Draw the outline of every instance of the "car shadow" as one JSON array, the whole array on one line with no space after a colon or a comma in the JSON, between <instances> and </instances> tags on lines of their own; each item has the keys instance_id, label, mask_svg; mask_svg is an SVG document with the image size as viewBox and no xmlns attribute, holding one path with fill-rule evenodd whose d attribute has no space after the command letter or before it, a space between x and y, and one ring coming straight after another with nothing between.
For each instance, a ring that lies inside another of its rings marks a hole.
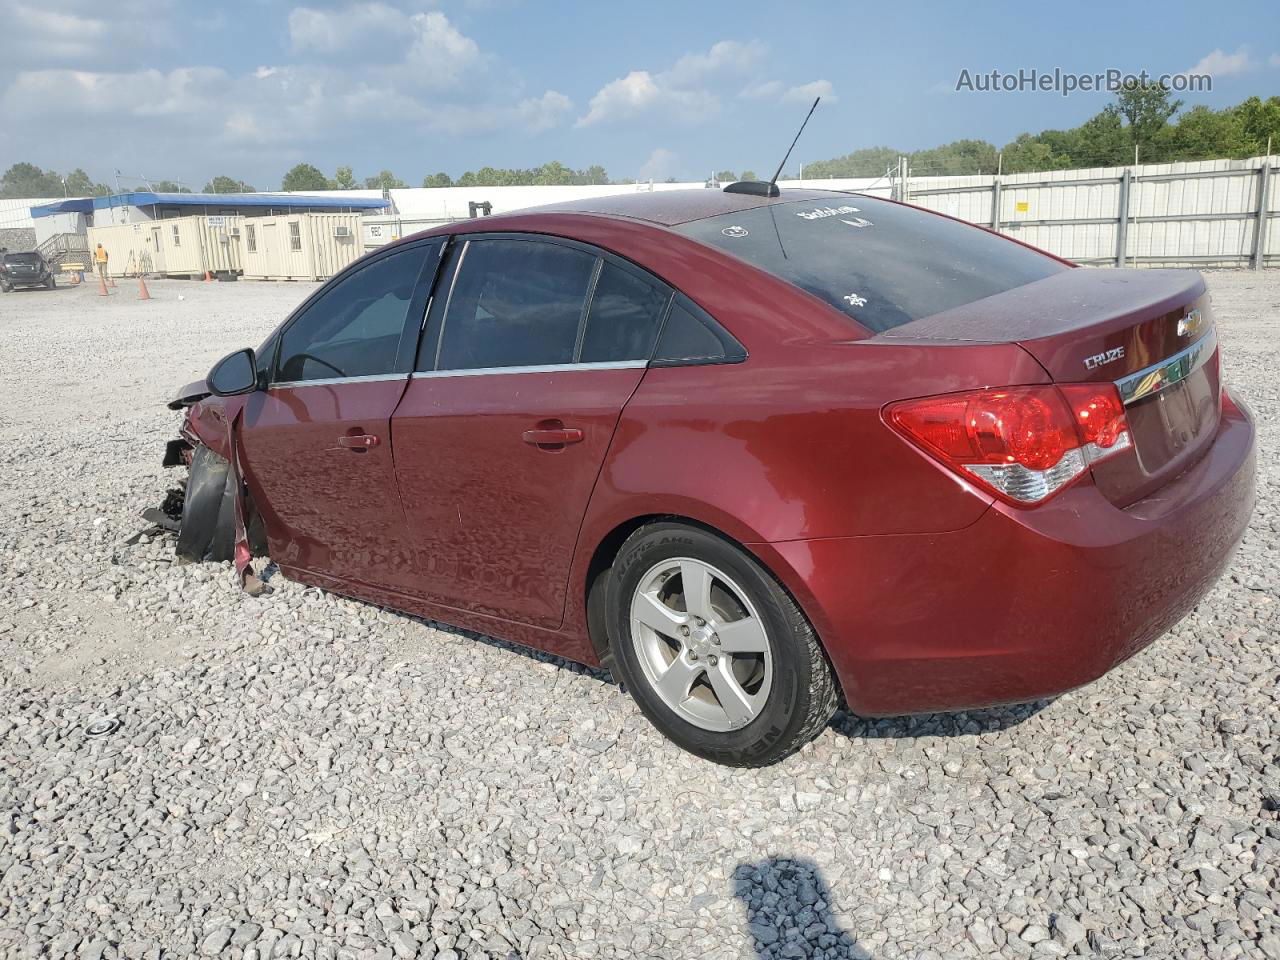
<instances>
[{"instance_id":1,"label":"car shadow","mask_svg":"<svg viewBox=\"0 0 1280 960\"><path fill-rule=\"evenodd\" d=\"M920 737L959 737L1006 730L1022 724L1053 703L1054 698L1024 703L950 713L933 713L895 717L875 718L863 717L842 709L831 719L830 728L838 734L854 740L877 739L912 739Z\"/></svg>"},{"instance_id":2,"label":"car shadow","mask_svg":"<svg viewBox=\"0 0 1280 960\"><path fill-rule=\"evenodd\" d=\"M828 725L835 732L850 739L910 739L926 736L958 737L1005 730L1021 724L1051 704L1054 699L1043 699L1035 702L953 713L937 713L881 718L862 717L841 708ZM572 660L441 621L435 621L402 611L354 598L346 599L381 609L400 617L479 643L515 654L533 662L552 665L567 672L586 676L626 693L626 685L607 670L582 664ZM258 575L268 585L277 575L284 579L275 561L269 561Z\"/></svg>"},{"instance_id":3,"label":"car shadow","mask_svg":"<svg viewBox=\"0 0 1280 960\"><path fill-rule=\"evenodd\" d=\"M872 953L859 944L853 935L844 929L831 911L832 895L816 864L809 860L771 857L758 862L739 864L733 875L734 895L742 902L746 916L748 934L759 958L770 960L779 956L799 960L822 957L855 960L870 960Z\"/></svg>"}]
</instances>

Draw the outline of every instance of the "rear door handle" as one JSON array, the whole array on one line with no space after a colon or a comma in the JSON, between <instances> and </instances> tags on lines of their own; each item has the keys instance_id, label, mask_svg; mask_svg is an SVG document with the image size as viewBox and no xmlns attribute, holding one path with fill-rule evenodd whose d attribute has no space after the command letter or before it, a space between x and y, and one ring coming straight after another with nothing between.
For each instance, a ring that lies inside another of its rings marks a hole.
<instances>
[{"instance_id":1,"label":"rear door handle","mask_svg":"<svg viewBox=\"0 0 1280 960\"><path fill-rule=\"evenodd\" d=\"M584 438L583 430L576 428L557 427L559 428L545 428L526 430L522 435L524 442L538 446L561 446L581 442Z\"/></svg>"},{"instance_id":2,"label":"rear door handle","mask_svg":"<svg viewBox=\"0 0 1280 960\"><path fill-rule=\"evenodd\" d=\"M354 452L363 452L378 445L380 441L377 436L365 434L347 435L338 438L337 443L338 448L350 449Z\"/></svg>"}]
</instances>

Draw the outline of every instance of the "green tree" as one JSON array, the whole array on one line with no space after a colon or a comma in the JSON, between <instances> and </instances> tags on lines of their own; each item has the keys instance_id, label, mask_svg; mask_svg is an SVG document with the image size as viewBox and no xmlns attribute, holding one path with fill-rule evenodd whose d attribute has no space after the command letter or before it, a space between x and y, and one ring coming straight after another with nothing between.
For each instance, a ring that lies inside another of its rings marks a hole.
<instances>
[{"instance_id":1,"label":"green tree","mask_svg":"<svg viewBox=\"0 0 1280 960\"><path fill-rule=\"evenodd\" d=\"M357 189L357 182L354 176L352 167L348 165L338 166L335 172L335 176L329 185L331 189L348 190Z\"/></svg>"},{"instance_id":2,"label":"green tree","mask_svg":"<svg viewBox=\"0 0 1280 960\"><path fill-rule=\"evenodd\" d=\"M453 181L449 174L443 172L439 172L425 177L422 184L423 188L436 188L453 186Z\"/></svg>"},{"instance_id":3,"label":"green tree","mask_svg":"<svg viewBox=\"0 0 1280 960\"><path fill-rule=\"evenodd\" d=\"M577 182L587 185L597 185L608 184L610 181L606 170L602 165L596 164L589 167L577 174Z\"/></svg>"},{"instance_id":4,"label":"green tree","mask_svg":"<svg viewBox=\"0 0 1280 960\"><path fill-rule=\"evenodd\" d=\"M1269 141L1273 153L1280 149L1280 96L1271 96L1265 101L1254 95L1232 109L1239 121L1245 142L1243 148L1250 155L1260 155L1266 152Z\"/></svg>"},{"instance_id":5,"label":"green tree","mask_svg":"<svg viewBox=\"0 0 1280 960\"><path fill-rule=\"evenodd\" d=\"M1171 99L1170 88L1158 83L1139 83L1122 88L1117 95L1117 102L1106 108L1124 118L1127 124L1131 146L1143 147L1154 144L1172 116L1182 107L1184 101Z\"/></svg>"},{"instance_id":6,"label":"green tree","mask_svg":"<svg viewBox=\"0 0 1280 960\"><path fill-rule=\"evenodd\" d=\"M912 154L910 160L910 166L914 176L940 176L994 173L997 167L997 148L986 141L966 139L957 141Z\"/></svg>"},{"instance_id":7,"label":"green tree","mask_svg":"<svg viewBox=\"0 0 1280 960\"><path fill-rule=\"evenodd\" d=\"M329 189L329 181L320 170L313 165L304 162L296 165L285 174L282 180L281 189L285 191L316 191Z\"/></svg>"},{"instance_id":8,"label":"green tree","mask_svg":"<svg viewBox=\"0 0 1280 960\"><path fill-rule=\"evenodd\" d=\"M742 171L741 180L748 181L759 179L755 171L749 169Z\"/></svg>"},{"instance_id":9,"label":"green tree","mask_svg":"<svg viewBox=\"0 0 1280 960\"><path fill-rule=\"evenodd\" d=\"M403 189L408 186L405 182L397 178L388 170L383 170L378 175L366 178L364 184L366 189L379 189L383 190L396 189Z\"/></svg>"},{"instance_id":10,"label":"green tree","mask_svg":"<svg viewBox=\"0 0 1280 960\"><path fill-rule=\"evenodd\" d=\"M1017 173L1041 171L1066 168L1070 162L1068 158L1055 153L1053 146L1038 135L1023 133L1003 148L1000 166L1004 173Z\"/></svg>"},{"instance_id":11,"label":"green tree","mask_svg":"<svg viewBox=\"0 0 1280 960\"><path fill-rule=\"evenodd\" d=\"M65 179L66 191L69 196L105 196L111 192L107 185L93 182L87 173L81 168L75 168Z\"/></svg>"},{"instance_id":12,"label":"green tree","mask_svg":"<svg viewBox=\"0 0 1280 960\"><path fill-rule=\"evenodd\" d=\"M65 194L61 178L53 170L45 171L30 162L19 162L12 165L0 178L0 196L7 198L43 198L60 197Z\"/></svg>"},{"instance_id":13,"label":"green tree","mask_svg":"<svg viewBox=\"0 0 1280 960\"><path fill-rule=\"evenodd\" d=\"M714 179L722 183L736 181L738 178L734 172L726 169L718 172L714 175Z\"/></svg>"},{"instance_id":14,"label":"green tree","mask_svg":"<svg viewBox=\"0 0 1280 960\"><path fill-rule=\"evenodd\" d=\"M861 149L830 160L805 163L803 172L807 178L832 178L877 177L896 165L901 152L886 146Z\"/></svg>"},{"instance_id":15,"label":"green tree","mask_svg":"<svg viewBox=\"0 0 1280 960\"><path fill-rule=\"evenodd\" d=\"M229 193L248 193L255 192L255 188L249 184L231 177L220 175L212 178L205 186L203 192L220 194Z\"/></svg>"}]
</instances>

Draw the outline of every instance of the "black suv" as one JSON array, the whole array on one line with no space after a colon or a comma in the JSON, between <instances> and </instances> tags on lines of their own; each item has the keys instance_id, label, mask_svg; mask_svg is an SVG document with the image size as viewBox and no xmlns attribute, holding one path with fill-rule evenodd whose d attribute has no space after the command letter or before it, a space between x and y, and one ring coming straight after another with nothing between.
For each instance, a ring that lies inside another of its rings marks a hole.
<instances>
[{"instance_id":1,"label":"black suv","mask_svg":"<svg viewBox=\"0 0 1280 960\"><path fill-rule=\"evenodd\" d=\"M57 283L47 263L39 252L30 252L5 252L0 258L0 290L8 292L18 287L30 287L43 286L53 290Z\"/></svg>"}]
</instances>

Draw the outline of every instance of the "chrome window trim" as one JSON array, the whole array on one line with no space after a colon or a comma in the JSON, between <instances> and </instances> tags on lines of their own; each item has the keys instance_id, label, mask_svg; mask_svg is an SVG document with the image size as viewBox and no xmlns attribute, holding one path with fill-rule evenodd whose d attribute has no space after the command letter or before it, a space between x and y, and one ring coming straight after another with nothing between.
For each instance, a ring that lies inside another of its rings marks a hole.
<instances>
[{"instance_id":1,"label":"chrome window trim","mask_svg":"<svg viewBox=\"0 0 1280 960\"><path fill-rule=\"evenodd\" d=\"M598 370L614 370L641 369L648 366L649 360L632 360L630 361L614 361L497 367L426 371L414 372L410 379L429 378L442 378L513 374L553 373Z\"/></svg>"},{"instance_id":2,"label":"chrome window trim","mask_svg":"<svg viewBox=\"0 0 1280 960\"><path fill-rule=\"evenodd\" d=\"M327 378L301 381L290 381L274 382L268 385L268 390L280 388L292 388L314 386L329 386L337 384L372 382L384 382L405 380L410 376L406 373L394 373L390 374Z\"/></svg>"},{"instance_id":3,"label":"chrome window trim","mask_svg":"<svg viewBox=\"0 0 1280 960\"><path fill-rule=\"evenodd\" d=\"M1185 380L1207 362L1217 349L1216 329L1212 331L1185 349L1155 364L1127 376L1115 382L1123 404L1127 406Z\"/></svg>"},{"instance_id":4,"label":"chrome window trim","mask_svg":"<svg viewBox=\"0 0 1280 960\"><path fill-rule=\"evenodd\" d=\"M464 242L457 261L453 268L449 289L447 293L443 310L441 315L440 328L437 333L432 365L433 369L439 367L443 341L456 284L472 241L469 239Z\"/></svg>"}]
</instances>

